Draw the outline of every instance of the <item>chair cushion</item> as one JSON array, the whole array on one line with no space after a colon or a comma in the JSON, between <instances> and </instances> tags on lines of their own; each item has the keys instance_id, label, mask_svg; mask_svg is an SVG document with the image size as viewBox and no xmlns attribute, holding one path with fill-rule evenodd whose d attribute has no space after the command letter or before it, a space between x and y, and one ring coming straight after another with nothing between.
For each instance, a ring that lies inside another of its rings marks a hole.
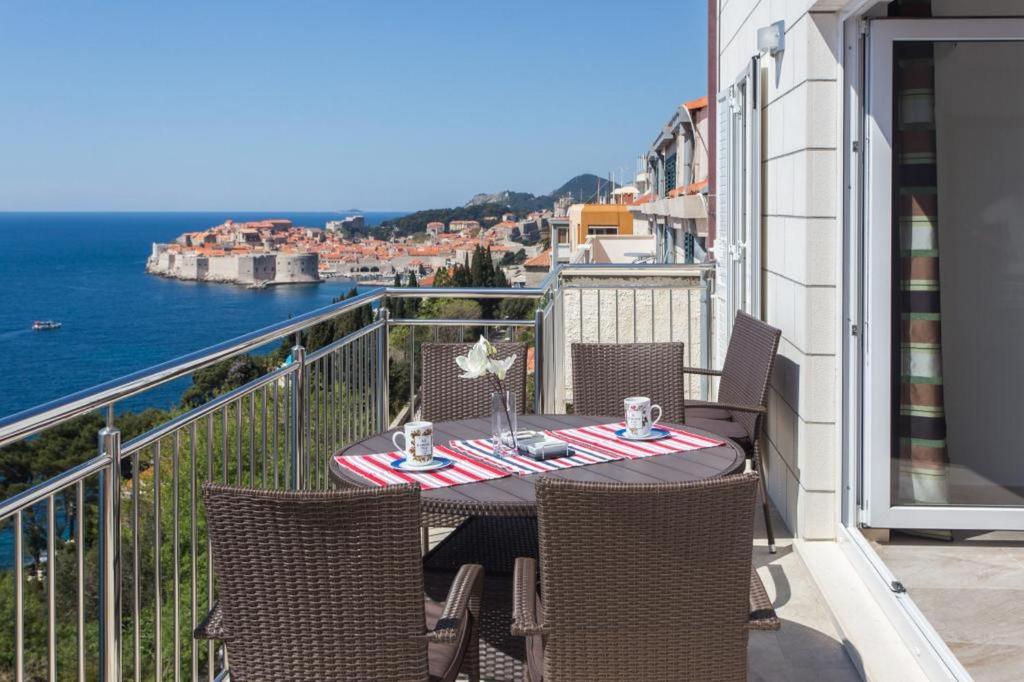
<instances>
[{"instance_id":1,"label":"chair cushion","mask_svg":"<svg viewBox=\"0 0 1024 682\"><path fill-rule=\"evenodd\" d=\"M705 403L697 401L686 401L685 414L686 418L692 417L706 419L710 419L731 420L731 413L726 409L710 406Z\"/></svg>"},{"instance_id":2,"label":"chair cushion","mask_svg":"<svg viewBox=\"0 0 1024 682\"><path fill-rule=\"evenodd\" d=\"M749 437L744 426L734 421L718 419L710 419L693 416L692 417L688 410L685 421L686 425L705 430L711 433L731 439L746 450L749 450L751 445Z\"/></svg>"},{"instance_id":3,"label":"chair cushion","mask_svg":"<svg viewBox=\"0 0 1024 682\"><path fill-rule=\"evenodd\" d=\"M454 644L428 643L428 669L431 681L454 680L466 649L469 637L468 619L463 618L460 623L459 634ZM442 614L445 604L426 598L425 607L426 625L428 629L433 629Z\"/></svg>"}]
</instances>

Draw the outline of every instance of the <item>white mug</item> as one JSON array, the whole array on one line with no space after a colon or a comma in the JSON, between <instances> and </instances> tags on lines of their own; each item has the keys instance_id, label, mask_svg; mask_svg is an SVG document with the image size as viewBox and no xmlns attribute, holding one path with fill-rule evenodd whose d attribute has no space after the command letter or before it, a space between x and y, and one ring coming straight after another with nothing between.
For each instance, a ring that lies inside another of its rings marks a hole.
<instances>
[{"instance_id":1,"label":"white mug","mask_svg":"<svg viewBox=\"0 0 1024 682\"><path fill-rule=\"evenodd\" d=\"M433 461L433 445L432 441L433 425L428 421L412 421L406 423L403 431L396 432L393 436L393 442L397 449L405 455L407 464L411 466L427 466ZM400 436L404 438L404 445L400 444L398 440Z\"/></svg>"},{"instance_id":2,"label":"white mug","mask_svg":"<svg viewBox=\"0 0 1024 682\"><path fill-rule=\"evenodd\" d=\"M645 437L649 435L653 426L661 419L662 411L660 406L651 404L651 400L647 397L637 396L624 399L626 430L631 437ZM657 410L657 418L652 419L653 410Z\"/></svg>"}]
</instances>

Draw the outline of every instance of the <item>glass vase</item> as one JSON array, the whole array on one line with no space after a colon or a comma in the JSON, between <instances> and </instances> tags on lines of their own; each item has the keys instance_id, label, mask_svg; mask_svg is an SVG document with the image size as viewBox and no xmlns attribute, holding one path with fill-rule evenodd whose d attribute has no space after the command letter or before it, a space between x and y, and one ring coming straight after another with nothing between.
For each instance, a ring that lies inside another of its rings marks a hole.
<instances>
[{"instance_id":1,"label":"glass vase","mask_svg":"<svg viewBox=\"0 0 1024 682\"><path fill-rule=\"evenodd\" d=\"M494 391L491 396L491 417L493 454L497 457L506 457L517 453L517 444L516 440L517 422L515 396L507 391L502 392Z\"/></svg>"}]
</instances>

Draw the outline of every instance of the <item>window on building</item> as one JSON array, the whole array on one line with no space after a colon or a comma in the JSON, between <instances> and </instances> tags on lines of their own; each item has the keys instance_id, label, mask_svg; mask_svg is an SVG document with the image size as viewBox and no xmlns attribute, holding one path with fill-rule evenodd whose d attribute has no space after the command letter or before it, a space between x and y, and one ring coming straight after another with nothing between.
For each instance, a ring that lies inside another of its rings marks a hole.
<instances>
[{"instance_id":1,"label":"window on building","mask_svg":"<svg viewBox=\"0 0 1024 682\"><path fill-rule=\"evenodd\" d=\"M667 194L676 188L676 163L677 155L674 153L666 157L665 166L665 188L664 193Z\"/></svg>"},{"instance_id":2,"label":"window on building","mask_svg":"<svg viewBox=\"0 0 1024 682\"><path fill-rule=\"evenodd\" d=\"M602 235L618 235L618 228L610 226L589 226L587 232L588 236L593 235L601 236Z\"/></svg>"}]
</instances>

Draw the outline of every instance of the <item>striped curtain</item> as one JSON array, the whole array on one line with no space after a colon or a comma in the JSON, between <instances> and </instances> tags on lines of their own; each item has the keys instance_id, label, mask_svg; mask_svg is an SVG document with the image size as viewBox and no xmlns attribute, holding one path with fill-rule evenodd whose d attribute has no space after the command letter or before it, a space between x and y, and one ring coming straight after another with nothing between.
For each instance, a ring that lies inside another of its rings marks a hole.
<instances>
[{"instance_id":1,"label":"striped curtain","mask_svg":"<svg viewBox=\"0 0 1024 682\"><path fill-rule=\"evenodd\" d=\"M899 351L897 359L898 414L894 445L899 465L898 476L894 476L893 502L897 504L948 504L946 425L943 394L936 151L933 45L929 42L903 42L895 46L896 130L894 144L895 231L894 240L899 249L893 271L898 273L895 319ZM930 0L902 0L889 8L900 16L930 16Z\"/></svg>"}]
</instances>

